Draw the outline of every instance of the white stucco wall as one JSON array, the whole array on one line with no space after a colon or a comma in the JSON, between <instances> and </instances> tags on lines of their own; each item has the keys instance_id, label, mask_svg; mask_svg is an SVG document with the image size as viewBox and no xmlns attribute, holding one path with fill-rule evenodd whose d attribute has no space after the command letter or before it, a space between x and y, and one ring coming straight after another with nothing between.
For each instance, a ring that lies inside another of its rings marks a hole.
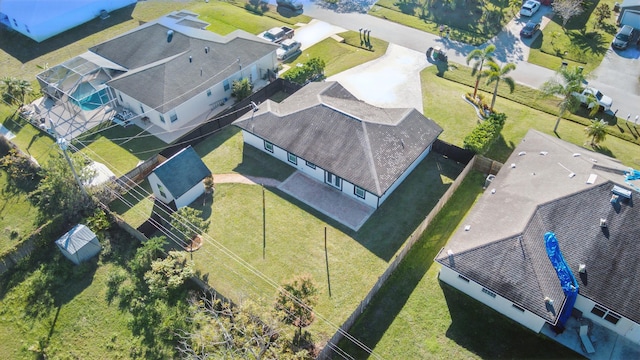
<instances>
[{"instance_id":1,"label":"white stucco wall","mask_svg":"<svg viewBox=\"0 0 640 360\"><path fill-rule=\"evenodd\" d=\"M407 169L394 183L380 198L379 205L381 205L406 178L417 166L431 151L432 145L430 145Z\"/></svg>"},{"instance_id":2,"label":"white stucco wall","mask_svg":"<svg viewBox=\"0 0 640 360\"><path fill-rule=\"evenodd\" d=\"M155 197L160 200L167 204L174 200L174 199L171 193L163 186L164 190L164 192L166 196L162 196L160 193L158 186L162 184L160 180L156 174L152 172L152 173L149 174L148 179L152 189L152 191Z\"/></svg>"},{"instance_id":3,"label":"white stucco wall","mask_svg":"<svg viewBox=\"0 0 640 360\"><path fill-rule=\"evenodd\" d=\"M66 1L40 0L2 0L0 4L0 13L7 15L9 19L8 23L12 29L38 42L42 41L98 17L101 10L113 11L136 2L136 0L88 0Z\"/></svg>"},{"instance_id":4,"label":"white stucco wall","mask_svg":"<svg viewBox=\"0 0 640 360\"><path fill-rule=\"evenodd\" d=\"M176 208L179 209L186 206L190 205L194 201L201 195L205 192L204 184L204 180L203 180L177 199L176 200Z\"/></svg>"},{"instance_id":5,"label":"white stucco wall","mask_svg":"<svg viewBox=\"0 0 640 360\"><path fill-rule=\"evenodd\" d=\"M459 277L457 272L445 266L442 266L439 275L439 279L504 315L528 328L536 333L540 332L545 323L544 319L532 313L527 310L521 311L512 306L514 303L498 295L492 297L482 291L483 286L471 280L465 281Z\"/></svg>"},{"instance_id":6,"label":"white stucco wall","mask_svg":"<svg viewBox=\"0 0 640 360\"><path fill-rule=\"evenodd\" d=\"M274 145L273 146L273 152L267 151L264 146L264 140L255 135L243 130L242 131L244 142L284 162L302 172L323 183L325 183L325 177L326 171L317 165L315 169L308 166L305 159L297 157L297 164L290 163L288 156L288 152ZM376 195L366 192L364 199L355 195L354 190L354 185L346 180L342 179L342 193L350 197L366 204L376 209L378 205L378 199ZM334 189L339 190L338 188L334 187Z\"/></svg>"},{"instance_id":7,"label":"white stucco wall","mask_svg":"<svg viewBox=\"0 0 640 360\"><path fill-rule=\"evenodd\" d=\"M596 323L617 333L636 343L640 344L640 325L625 317L616 312L615 309L608 309L621 316L620 320L615 324L608 321L603 318L591 313L591 311L597 303L579 294L574 307L582 312L582 316L591 320ZM599 304L602 308L607 308Z\"/></svg>"},{"instance_id":8,"label":"white stucco wall","mask_svg":"<svg viewBox=\"0 0 640 360\"><path fill-rule=\"evenodd\" d=\"M268 69L274 69L276 66L275 50L254 63L242 68L238 67L238 71L226 79L229 81L229 90L224 90L224 81L214 85L200 93L194 93L192 98L163 114L165 122L161 122L160 117L161 113L146 104L142 104L144 111L144 115L148 117L152 123L168 131L178 129L200 116L205 117L212 117L217 113L223 109L218 106L225 100L233 102L234 100L231 96L233 82L244 78L248 78L253 71L254 75L251 79L253 83L259 82L267 73ZM117 97L119 104L139 115L143 114L140 106L141 102L135 99L134 96L115 90L116 93L122 97L122 101ZM177 116L177 120L172 123L170 118L174 112ZM211 90L211 96L207 95L207 90ZM259 78L254 78L256 73ZM256 90L254 83L254 90Z\"/></svg>"}]
</instances>

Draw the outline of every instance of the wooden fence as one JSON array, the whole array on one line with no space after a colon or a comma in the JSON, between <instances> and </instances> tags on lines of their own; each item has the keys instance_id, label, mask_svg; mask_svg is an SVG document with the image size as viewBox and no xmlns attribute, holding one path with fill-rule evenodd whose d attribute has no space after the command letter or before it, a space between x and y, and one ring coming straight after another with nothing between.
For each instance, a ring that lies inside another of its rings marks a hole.
<instances>
[{"instance_id":1,"label":"wooden fence","mask_svg":"<svg viewBox=\"0 0 640 360\"><path fill-rule=\"evenodd\" d=\"M400 251L385 271L379 278L367 295L333 336L329 341L329 343L336 346L324 346L317 359L329 359L333 353L333 348L337 347L338 342L344 338L346 334L366 308L371 300L373 298L409 252L413 246L420 238L429 225L454 193L471 170L475 169L477 156L473 156L460 174L439 200L435 206L410 236Z\"/></svg>"}]
</instances>

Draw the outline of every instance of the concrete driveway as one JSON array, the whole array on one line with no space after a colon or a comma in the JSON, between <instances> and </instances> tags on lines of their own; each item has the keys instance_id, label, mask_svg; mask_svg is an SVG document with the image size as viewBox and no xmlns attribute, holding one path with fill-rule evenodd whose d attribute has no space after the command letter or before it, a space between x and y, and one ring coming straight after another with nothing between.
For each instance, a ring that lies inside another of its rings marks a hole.
<instances>
[{"instance_id":1,"label":"concrete driveway","mask_svg":"<svg viewBox=\"0 0 640 360\"><path fill-rule=\"evenodd\" d=\"M337 81L358 98L372 105L387 108L414 108L423 113L421 86L419 72L429 64L426 59L425 54L394 44L389 44L387 51L382 57L355 67L328 78L329 81Z\"/></svg>"}]
</instances>

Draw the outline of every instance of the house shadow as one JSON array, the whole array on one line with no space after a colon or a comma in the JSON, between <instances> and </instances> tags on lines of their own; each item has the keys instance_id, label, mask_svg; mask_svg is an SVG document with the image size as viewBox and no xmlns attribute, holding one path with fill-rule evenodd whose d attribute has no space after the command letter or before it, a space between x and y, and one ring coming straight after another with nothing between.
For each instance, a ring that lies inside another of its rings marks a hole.
<instances>
[{"instance_id":1,"label":"house shadow","mask_svg":"<svg viewBox=\"0 0 640 360\"><path fill-rule=\"evenodd\" d=\"M103 20L99 17L43 41L39 43L19 33L4 27L0 27L0 48L14 58L24 64L43 55L53 52L65 47L89 36L132 19L132 14L136 4L133 4L111 12L109 17ZM52 66L57 64L49 64Z\"/></svg>"},{"instance_id":2,"label":"house shadow","mask_svg":"<svg viewBox=\"0 0 640 360\"><path fill-rule=\"evenodd\" d=\"M446 332L447 337L481 358L502 358L506 356L510 358L545 358L551 353L562 359L581 358L578 354L547 338L542 335L533 332L440 280L440 283L451 318L451 323Z\"/></svg>"}]
</instances>

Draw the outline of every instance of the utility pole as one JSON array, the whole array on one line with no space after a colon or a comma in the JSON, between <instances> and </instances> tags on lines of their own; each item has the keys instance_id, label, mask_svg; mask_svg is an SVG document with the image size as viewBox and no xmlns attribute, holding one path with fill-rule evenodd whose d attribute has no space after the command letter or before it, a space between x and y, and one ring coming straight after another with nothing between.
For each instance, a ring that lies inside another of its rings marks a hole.
<instances>
[{"instance_id":1,"label":"utility pole","mask_svg":"<svg viewBox=\"0 0 640 360\"><path fill-rule=\"evenodd\" d=\"M88 197L86 190L79 177L77 173L67 152L68 144L67 140L63 137L59 136L56 130L55 131L55 126L52 119L49 118L51 129L53 133L56 138L56 142L62 151L65 158L69 165L73 175L81 190L84 196Z\"/></svg>"}]
</instances>

